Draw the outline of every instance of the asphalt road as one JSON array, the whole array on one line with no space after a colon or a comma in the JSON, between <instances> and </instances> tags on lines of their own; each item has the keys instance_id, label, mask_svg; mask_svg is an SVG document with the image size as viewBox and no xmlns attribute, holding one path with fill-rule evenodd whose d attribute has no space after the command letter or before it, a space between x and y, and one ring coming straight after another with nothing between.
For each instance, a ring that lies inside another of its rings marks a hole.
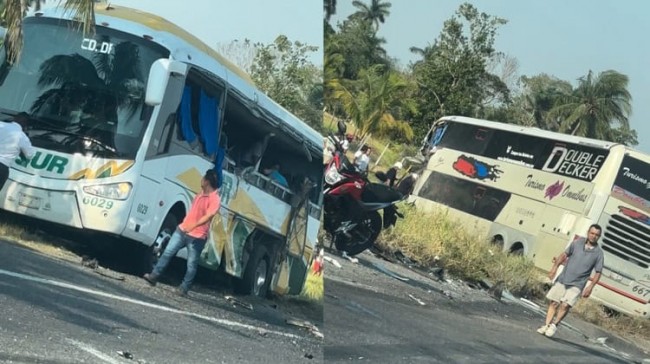
<instances>
[{"instance_id":1,"label":"asphalt road","mask_svg":"<svg viewBox=\"0 0 650 364\"><path fill-rule=\"evenodd\" d=\"M5 363L301 363L322 362L322 341L304 328L287 325L285 320L295 314L305 319L305 311L313 308L280 301L241 299L253 305L253 311L233 305L225 298L229 293L198 289L187 298L176 296L172 286L161 284L152 288L139 278L106 271L112 277L106 277L76 263L53 258L0 240L0 355L0 362Z\"/></svg>"},{"instance_id":2,"label":"asphalt road","mask_svg":"<svg viewBox=\"0 0 650 364\"><path fill-rule=\"evenodd\" d=\"M358 256L359 263L354 264L343 258L331 256L342 265L339 269L331 263L326 265L326 295L324 311L325 333L324 357L326 362L421 363L618 363L643 362L643 355L650 356L635 348L626 353L607 345L611 341L602 338L611 336L586 323L568 317L568 326L561 326L554 338L550 339L534 332L543 322L542 313L514 300L497 300L483 290L472 288L459 281L440 281L417 274L401 265L394 265L365 252Z\"/></svg>"}]
</instances>

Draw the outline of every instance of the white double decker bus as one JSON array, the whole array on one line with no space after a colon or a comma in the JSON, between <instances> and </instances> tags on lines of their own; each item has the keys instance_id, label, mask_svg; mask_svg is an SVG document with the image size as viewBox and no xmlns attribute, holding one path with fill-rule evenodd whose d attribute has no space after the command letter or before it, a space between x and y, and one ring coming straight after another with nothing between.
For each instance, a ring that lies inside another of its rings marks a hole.
<instances>
[{"instance_id":1,"label":"white double decker bus","mask_svg":"<svg viewBox=\"0 0 650 364\"><path fill-rule=\"evenodd\" d=\"M421 209L441 208L470 228L476 227L479 232L508 251L530 257L539 268L549 271L554 257L578 236L584 236L592 222L604 227L600 243L605 253L605 269L592 297L610 308L630 315L650 317L650 156L618 144L514 125L470 118L449 116L435 122L425 140L423 151L428 157L426 168L415 187L412 198Z\"/></svg>"},{"instance_id":2,"label":"white double decker bus","mask_svg":"<svg viewBox=\"0 0 650 364\"><path fill-rule=\"evenodd\" d=\"M91 37L83 36L77 23L62 10L55 8L27 17L24 22L24 46L19 62L9 65L4 48L0 52L0 111L4 120L20 112L27 112L31 118L28 134L37 152L31 160L18 159L11 167L10 178L0 193L0 208L39 219L93 232L118 236L150 246L153 256L183 217L200 186L201 177L207 169L215 168L221 180L219 192L222 200L220 214L213 221L201 264L214 270L221 269L235 277L238 291L264 296L269 293L296 294L301 291L314 254L322 205L322 136L256 88L250 78L192 35L162 18L136 10L103 4L96 6L96 33ZM261 172L278 161L287 184L280 183Z\"/></svg>"}]
</instances>

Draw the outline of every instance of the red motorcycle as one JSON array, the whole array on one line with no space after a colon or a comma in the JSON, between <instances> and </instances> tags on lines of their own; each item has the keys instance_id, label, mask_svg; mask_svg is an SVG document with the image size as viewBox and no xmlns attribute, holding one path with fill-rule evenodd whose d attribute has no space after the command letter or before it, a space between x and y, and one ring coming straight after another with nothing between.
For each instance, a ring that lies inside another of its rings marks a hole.
<instances>
[{"instance_id":1,"label":"red motorcycle","mask_svg":"<svg viewBox=\"0 0 650 364\"><path fill-rule=\"evenodd\" d=\"M370 182L346 157L340 144L335 137L330 136L330 140L335 147L333 158L326 168L325 175L324 204L324 228L330 235L337 249L351 255L359 254L373 245L382 228L386 228L395 224L398 217L403 217L397 210L396 203L404 198L400 192L383 184ZM378 211L383 209L383 221Z\"/></svg>"}]
</instances>

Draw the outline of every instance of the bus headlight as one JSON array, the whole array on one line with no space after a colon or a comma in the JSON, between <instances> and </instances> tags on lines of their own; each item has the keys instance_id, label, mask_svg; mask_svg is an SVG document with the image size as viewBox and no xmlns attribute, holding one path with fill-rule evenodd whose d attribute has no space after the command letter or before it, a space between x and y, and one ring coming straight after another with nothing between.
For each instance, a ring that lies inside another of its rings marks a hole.
<instances>
[{"instance_id":1,"label":"bus headlight","mask_svg":"<svg viewBox=\"0 0 650 364\"><path fill-rule=\"evenodd\" d=\"M120 183L108 184L101 185L97 185L87 186L83 187L83 191L86 193L97 196L112 199L119 200L123 200L127 199L132 188L132 184L127 182Z\"/></svg>"}]
</instances>

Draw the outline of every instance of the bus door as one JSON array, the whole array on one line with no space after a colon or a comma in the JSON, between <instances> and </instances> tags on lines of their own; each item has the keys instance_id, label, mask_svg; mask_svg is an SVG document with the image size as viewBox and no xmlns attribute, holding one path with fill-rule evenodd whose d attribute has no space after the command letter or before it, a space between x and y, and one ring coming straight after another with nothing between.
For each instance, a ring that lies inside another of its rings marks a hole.
<instances>
[{"instance_id":1,"label":"bus door","mask_svg":"<svg viewBox=\"0 0 650 364\"><path fill-rule=\"evenodd\" d=\"M176 120L175 115L182 96L185 77L168 77L168 82L164 85L158 85L163 91L159 90L162 102L155 106L145 106L151 119L148 128L153 128L151 137L146 145L144 145L145 156L141 172L141 177L134 186L133 197L134 201L131 209L130 220L136 222L135 232L138 240L149 243L153 241L166 215L167 204L161 210L159 202L164 200L164 189L162 185L165 179L169 157L169 149ZM150 78L150 82L155 83L155 79ZM164 70L162 72L168 75L168 71Z\"/></svg>"}]
</instances>

